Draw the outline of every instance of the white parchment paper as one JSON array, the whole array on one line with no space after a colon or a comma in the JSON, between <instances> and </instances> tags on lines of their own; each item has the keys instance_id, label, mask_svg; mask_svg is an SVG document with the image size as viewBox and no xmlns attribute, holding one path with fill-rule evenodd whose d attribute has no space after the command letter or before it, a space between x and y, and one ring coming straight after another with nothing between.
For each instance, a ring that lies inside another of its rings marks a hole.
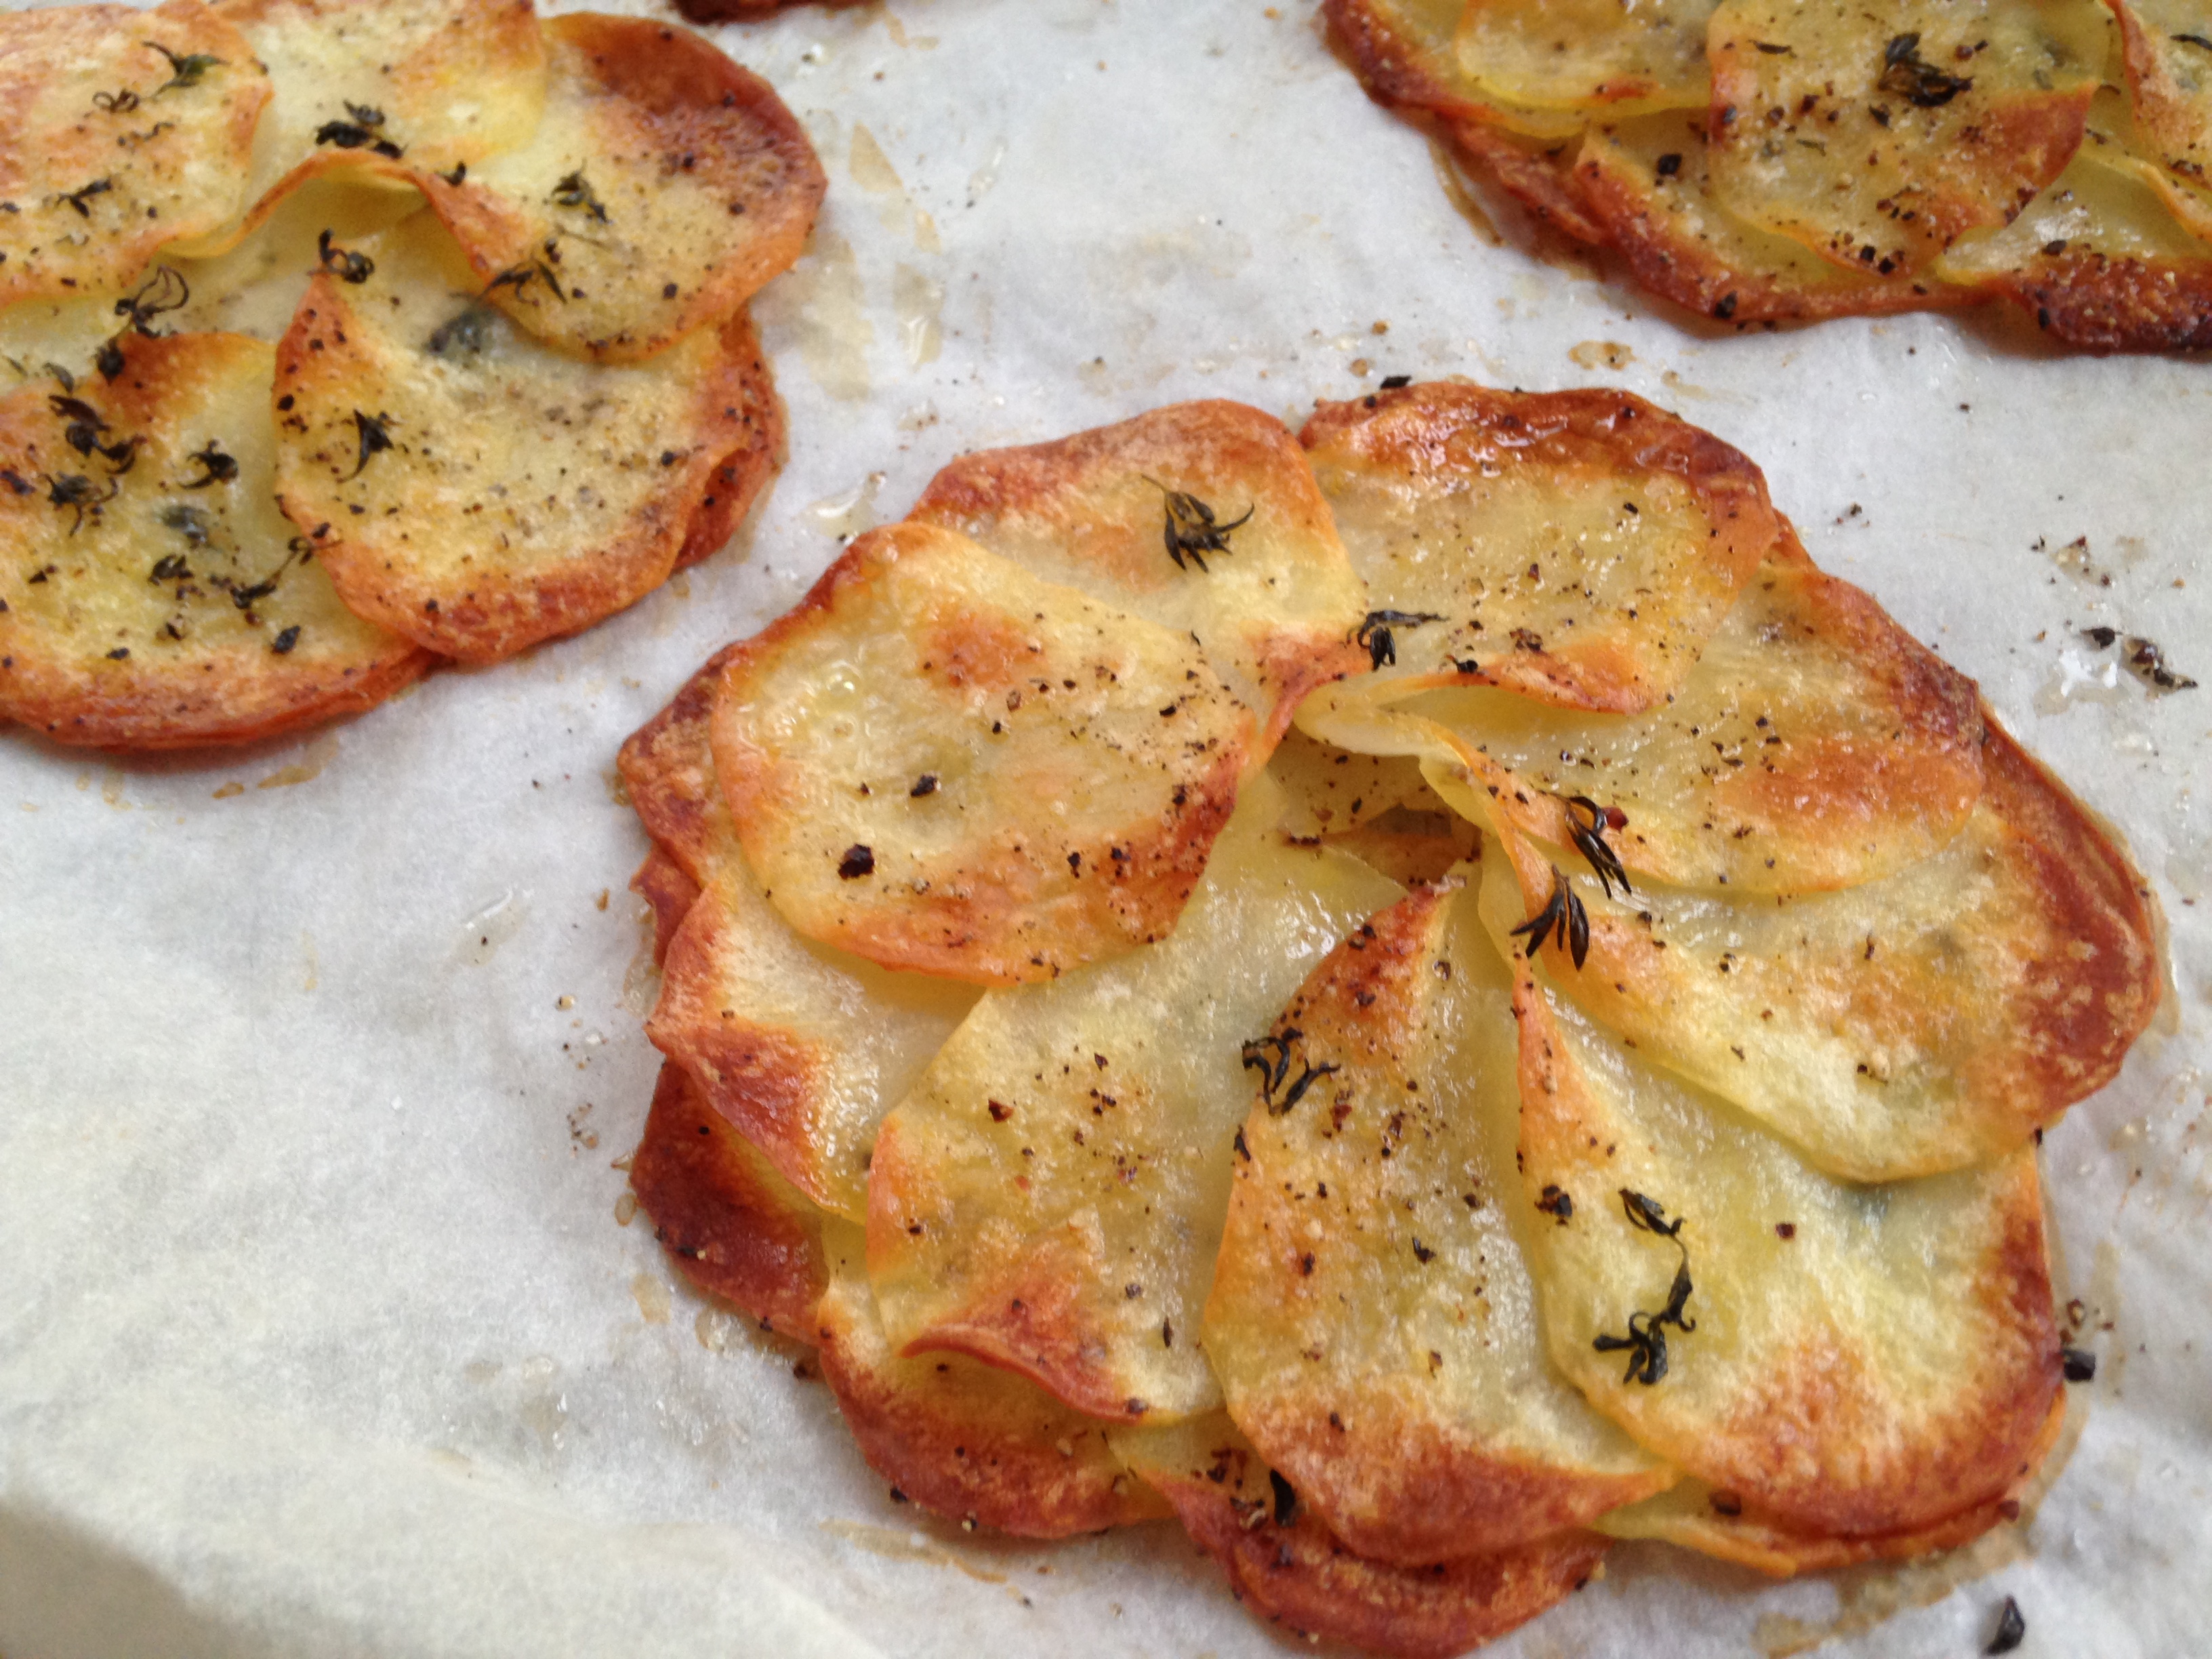
<instances>
[{"instance_id":1,"label":"white parchment paper","mask_svg":"<svg viewBox=\"0 0 2212 1659\"><path fill-rule=\"evenodd\" d=\"M1304 0L896 0L717 31L803 115L834 181L811 251L757 307L792 420L791 465L739 542L619 620L492 671L441 674L397 703L319 736L210 760L112 762L0 732L0 1654L9 1659L155 1655L1249 1655L1280 1650L1170 1525L1052 1547L970 1538L890 1502L798 1359L684 1290L620 1201L656 1061L639 1028L654 988L628 879L645 842L610 788L614 749L711 649L787 606L854 531L901 513L936 467L964 448L1044 439L1192 396L1241 398L1288 418L1396 372L1535 387L1616 384L1671 406L1751 453L1814 551L1981 683L2006 722L2124 832L2171 921L2172 1001L2116 1085L2073 1111L2045 1147L2062 1297L2081 1299L2099 1376L2076 1389L2060 1473L2040 1507L1960 1558L1778 1585L1654 1547L1616 1550L1607 1577L1497 1650L1505 1654L1780 1655L1832 1635L1832 1653L1905 1658L1978 1653L2007 1593L2027 1614L2027 1654L2135 1659L2212 1651L2212 1187L2206 1073L2212 996L2212 362L2063 358L1988 320L1923 317L1735 337L1684 325L1622 287L1492 241L1445 197L1422 136L1372 105L1323 46ZM2209 688L2154 700L2077 635L2093 623L2152 635Z\"/></svg>"}]
</instances>

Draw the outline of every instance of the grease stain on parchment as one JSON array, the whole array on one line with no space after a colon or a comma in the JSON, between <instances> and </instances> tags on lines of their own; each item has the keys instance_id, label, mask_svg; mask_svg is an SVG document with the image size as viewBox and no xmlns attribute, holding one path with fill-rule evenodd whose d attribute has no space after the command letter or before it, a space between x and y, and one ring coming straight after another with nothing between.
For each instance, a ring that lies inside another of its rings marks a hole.
<instances>
[{"instance_id":1,"label":"grease stain on parchment","mask_svg":"<svg viewBox=\"0 0 2212 1659\"><path fill-rule=\"evenodd\" d=\"M941 349L941 313L946 292L943 282L902 262L895 266L893 283L894 309L902 344L910 366L919 368L937 359Z\"/></svg>"},{"instance_id":2,"label":"grease stain on parchment","mask_svg":"<svg viewBox=\"0 0 2212 1659\"><path fill-rule=\"evenodd\" d=\"M1440 140L1430 140L1431 156L1437 178L1450 205L1485 242L1492 246L1504 246L1504 240L1492 219L1474 194L1455 157Z\"/></svg>"},{"instance_id":3,"label":"grease stain on parchment","mask_svg":"<svg viewBox=\"0 0 2212 1659\"><path fill-rule=\"evenodd\" d=\"M672 1304L672 1294L666 1282L653 1274L641 1271L633 1276L630 1289L642 1320L648 1325L660 1325L668 1322Z\"/></svg>"},{"instance_id":4,"label":"grease stain on parchment","mask_svg":"<svg viewBox=\"0 0 2212 1659\"><path fill-rule=\"evenodd\" d=\"M499 947L519 931L528 914L528 898L510 888L472 914L463 922L455 955L473 966L488 963Z\"/></svg>"},{"instance_id":5,"label":"grease stain on parchment","mask_svg":"<svg viewBox=\"0 0 2212 1659\"><path fill-rule=\"evenodd\" d=\"M849 540L881 522L874 509L877 496L888 475L879 471L872 472L859 483L846 490L816 501L803 509L804 515L819 532L840 540Z\"/></svg>"},{"instance_id":6,"label":"grease stain on parchment","mask_svg":"<svg viewBox=\"0 0 2212 1659\"><path fill-rule=\"evenodd\" d=\"M1626 344L1619 342L1594 340L1581 342L1571 349L1568 355L1578 366L1589 370L1602 368L1617 371L1633 364L1636 360L1633 351Z\"/></svg>"},{"instance_id":7,"label":"grease stain on parchment","mask_svg":"<svg viewBox=\"0 0 2212 1659\"><path fill-rule=\"evenodd\" d=\"M840 402L864 401L872 392L867 357L875 333L866 311L865 292L854 248L844 237L830 230L817 229L810 252L769 290L773 311L789 320L795 333L801 360L822 392Z\"/></svg>"},{"instance_id":8,"label":"grease stain on parchment","mask_svg":"<svg viewBox=\"0 0 2212 1659\"><path fill-rule=\"evenodd\" d=\"M832 1518L821 1522L822 1529L882 1559L951 1567L981 1583L1006 1584L1007 1576L973 1565L919 1532L905 1532L859 1522Z\"/></svg>"},{"instance_id":9,"label":"grease stain on parchment","mask_svg":"<svg viewBox=\"0 0 2212 1659\"><path fill-rule=\"evenodd\" d=\"M290 787L314 781L339 750L338 740L335 733L326 733L308 744L298 762L282 768L258 781L255 787L261 789Z\"/></svg>"}]
</instances>

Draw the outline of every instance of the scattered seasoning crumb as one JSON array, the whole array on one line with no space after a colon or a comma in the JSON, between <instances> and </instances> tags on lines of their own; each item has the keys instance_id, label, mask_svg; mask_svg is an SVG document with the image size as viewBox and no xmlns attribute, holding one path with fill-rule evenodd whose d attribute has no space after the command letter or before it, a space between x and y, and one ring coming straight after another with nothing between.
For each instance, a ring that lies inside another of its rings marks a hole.
<instances>
[{"instance_id":1,"label":"scattered seasoning crumb","mask_svg":"<svg viewBox=\"0 0 2212 1659\"><path fill-rule=\"evenodd\" d=\"M2069 1346L2061 1349L2062 1370L2065 1381L2070 1383L2087 1382L2094 1380L2096 1374L2097 1362L2096 1355L2091 1351Z\"/></svg>"},{"instance_id":2,"label":"scattered seasoning crumb","mask_svg":"<svg viewBox=\"0 0 2212 1659\"><path fill-rule=\"evenodd\" d=\"M848 848L842 856L837 867L837 873L842 879L853 880L872 874L875 866L872 848L856 843Z\"/></svg>"},{"instance_id":3,"label":"scattered seasoning crumb","mask_svg":"<svg viewBox=\"0 0 2212 1659\"><path fill-rule=\"evenodd\" d=\"M2004 1600L1995 1633L1983 1652L1988 1656L1996 1656L2012 1652L2021 1646L2025 1638L2027 1625L2015 1598L2008 1595Z\"/></svg>"}]
</instances>

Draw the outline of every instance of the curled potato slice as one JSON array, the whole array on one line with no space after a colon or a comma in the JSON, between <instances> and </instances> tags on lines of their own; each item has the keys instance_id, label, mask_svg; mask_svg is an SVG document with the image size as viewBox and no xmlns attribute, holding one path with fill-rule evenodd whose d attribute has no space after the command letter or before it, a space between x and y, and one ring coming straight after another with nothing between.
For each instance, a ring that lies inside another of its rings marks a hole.
<instances>
[{"instance_id":1,"label":"curled potato slice","mask_svg":"<svg viewBox=\"0 0 2212 1659\"><path fill-rule=\"evenodd\" d=\"M0 712L63 743L154 749L250 741L373 706L420 676L433 660L409 642L354 616L340 601L319 560L296 542L274 501L275 453L269 404L273 354L265 343L231 334L128 335L118 343L117 373L76 382L30 381L0 400Z\"/></svg>"},{"instance_id":2,"label":"curled potato slice","mask_svg":"<svg viewBox=\"0 0 2212 1659\"><path fill-rule=\"evenodd\" d=\"M718 770L746 852L781 911L801 933L883 963L993 985L1042 980L1168 934L1234 804L1254 740L1252 716L1224 687L1188 635L1104 606L936 526L904 523L865 535L826 573L804 602L729 659L713 732Z\"/></svg>"},{"instance_id":3,"label":"curled potato slice","mask_svg":"<svg viewBox=\"0 0 2212 1659\"><path fill-rule=\"evenodd\" d=\"M1413 891L1323 960L1257 1048L1263 1097L1245 1122L1205 1328L1205 1346L1237 1425L1348 1547L1376 1559L1413 1566L1503 1548L1560 1532L1664 1487L1676 1477L1575 1393L1547 1358L1517 1231L1552 1222L1528 1208L1512 1163L1519 1106L1510 981L1477 919L1473 895L1456 881Z\"/></svg>"},{"instance_id":4,"label":"curled potato slice","mask_svg":"<svg viewBox=\"0 0 2212 1659\"><path fill-rule=\"evenodd\" d=\"M276 94L254 138L249 198L258 217L311 176L331 170L352 172L357 186L381 176L449 170L522 143L536 126L545 101L546 53L531 0L218 0L217 13L243 35L271 76Z\"/></svg>"},{"instance_id":5,"label":"curled potato slice","mask_svg":"<svg viewBox=\"0 0 2212 1659\"><path fill-rule=\"evenodd\" d=\"M1883 1535L1924 1528L2007 1491L2036 1444L2061 1383L2033 1150L2024 1147L1985 1165L1906 1183L1863 1188L1832 1181L1710 1096L1662 1075L1531 978L1515 991L1520 1022L1523 1185L1559 1224L1529 1233L1530 1261L1553 1360L1589 1400L1649 1449L1783 1525L1826 1536Z\"/></svg>"},{"instance_id":6,"label":"curled potato slice","mask_svg":"<svg viewBox=\"0 0 2212 1659\"><path fill-rule=\"evenodd\" d=\"M568 351L609 362L647 358L695 331L722 322L796 258L811 228L827 185L801 127L769 85L690 31L642 19L578 13L543 21L550 73L544 116L525 141L456 176L413 164L409 173L465 249L485 296L538 337Z\"/></svg>"},{"instance_id":7,"label":"curled potato slice","mask_svg":"<svg viewBox=\"0 0 2212 1659\"><path fill-rule=\"evenodd\" d=\"M345 601L362 615L463 661L488 662L594 623L653 590L671 574L708 495L721 488L730 505L763 483L781 447L781 416L766 362L743 313L642 366L597 365L549 349L467 292L467 266L432 216L422 214L351 249L332 247L341 268L315 276L277 352L279 484L287 512L313 541ZM743 475L738 491L715 481Z\"/></svg>"},{"instance_id":8,"label":"curled potato slice","mask_svg":"<svg viewBox=\"0 0 2212 1659\"><path fill-rule=\"evenodd\" d=\"M1568 1533L1508 1549L1419 1568L1394 1566L1362 1557L1334 1536L1222 1415L1167 1427L1115 1431L1112 1439L1133 1469L1167 1498L1188 1534L1224 1570L1234 1591L1265 1618L1310 1639L1340 1641L1395 1659L1447 1659L1523 1625L1588 1582L1603 1557L1606 1541L1589 1533Z\"/></svg>"},{"instance_id":9,"label":"curled potato slice","mask_svg":"<svg viewBox=\"0 0 2212 1659\"><path fill-rule=\"evenodd\" d=\"M1210 664L1259 721L1261 760L1309 689L1364 665L1367 656L1353 640L1364 608L1361 587L1298 443L1278 420L1243 404L1215 401L1175 405L1049 444L966 454L936 475L908 517L958 531L1042 577L1199 639Z\"/></svg>"},{"instance_id":10,"label":"curled potato slice","mask_svg":"<svg viewBox=\"0 0 2212 1659\"><path fill-rule=\"evenodd\" d=\"M170 0L149 10L115 5L58 6L0 14L0 107L9 111L7 142L0 146L0 304L86 290L120 291L164 245L212 234L240 220L256 123L271 94L270 82L240 33L198 0Z\"/></svg>"},{"instance_id":11,"label":"curled potato slice","mask_svg":"<svg viewBox=\"0 0 2212 1659\"><path fill-rule=\"evenodd\" d=\"M1605 228L1593 216L1575 168L1583 136L1578 132L1562 137L1526 135L1490 121L1443 119L1442 123L1455 150L1479 174L1485 174L1537 218L1580 241L1595 244L1606 240Z\"/></svg>"},{"instance_id":12,"label":"curled potato slice","mask_svg":"<svg viewBox=\"0 0 2212 1659\"><path fill-rule=\"evenodd\" d=\"M2106 21L2094 0L1905 0L1876 9L1839 0L1724 0L1712 16L1707 43L1712 71L1711 175L1721 200L1747 222L1796 240L1838 264L1883 275L1923 270L1951 240L1972 228L2003 224L2060 172L2081 140L2085 116L2106 58Z\"/></svg>"},{"instance_id":13,"label":"curled potato slice","mask_svg":"<svg viewBox=\"0 0 2212 1659\"><path fill-rule=\"evenodd\" d=\"M877 1126L969 1011L977 994L971 986L887 971L866 961L800 939L768 902L744 856L717 781L708 737L714 695L732 647L708 662L662 712L624 743L618 763L633 804L672 871L648 860L639 882L663 914L681 908L681 920L666 929L661 994L647 1029L649 1038L691 1076L706 1103L759 1147L763 1157L813 1203L857 1221L866 1215L866 1169Z\"/></svg>"},{"instance_id":14,"label":"curled potato slice","mask_svg":"<svg viewBox=\"0 0 2212 1659\"><path fill-rule=\"evenodd\" d=\"M1666 108L1702 106L1708 101L1710 78L1706 60L1706 26L1718 0L1663 0L1626 9L1616 0L1465 0L1454 39L1460 69L1482 91L1513 104L1534 107L1626 115Z\"/></svg>"},{"instance_id":15,"label":"curled potato slice","mask_svg":"<svg viewBox=\"0 0 2212 1659\"><path fill-rule=\"evenodd\" d=\"M1496 127L1553 142L1573 139L1587 118L1578 111L1511 104L1492 95L1469 76L1460 58L1455 40L1468 0L1325 0L1323 9L1332 38L1352 63L1372 94L1384 103L1426 111L1453 123Z\"/></svg>"},{"instance_id":16,"label":"curled potato slice","mask_svg":"<svg viewBox=\"0 0 2212 1659\"><path fill-rule=\"evenodd\" d=\"M1759 470L1736 451L1631 394L1579 391L1527 395L1440 382L1321 407L1300 434L1373 606L1370 627L1389 629L1372 675L1354 684L1357 695L1398 694L1462 681L1495 685L1558 707L1632 712L1659 705L1680 682L1779 532Z\"/></svg>"},{"instance_id":17,"label":"curled potato slice","mask_svg":"<svg viewBox=\"0 0 2212 1659\"><path fill-rule=\"evenodd\" d=\"M1180 1418L1219 1404L1219 1389L1196 1340L1229 1188L1231 1146L1249 1098L1241 1045L1265 1030L1310 968L1399 890L1357 861L1328 851L1286 846L1273 830L1279 792L1262 778L1251 786L1173 934L1158 944L1048 983L988 993L880 1130L869 1183L869 1267L887 1334L902 1354L954 1349L1024 1373L1078 1409L1111 1418Z\"/></svg>"},{"instance_id":18,"label":"curled potato slice","mask_svg":"<svg viewBox=\"0 0 2212 1659\"><path fill-rule=\"evenodd\" d=\"M2169 205L2195 234L2212 238L2212 14L2200 0L2106 0L2120 27L2122 52L2136 139L2154 154Z\"/></svg>"},{"instance_id":19,"label":"curled potato slice","mask_svg":"<svg viewBox=\"0 0 2212 1659\"><path fill-rule=\"evenodd\" d=\"M2151 923L2140 879L2081 810L1990 721L1985 744L1987 786L1955 838L1927 857L1881 880L1834 892L1735 900L1645 884L1617 898L1601 890L1578 855L1540 849L1508 828L1484 880L1484 914L1501 934L1542 909L1563 872L1589 917L1589 955L1580 967L1556 938L1543 951L1554 984L1650 1059L1710 1089L1788 1139L1817 1167L1842 1179L1890 1182L2002 1157L2111 1079L2156 1007L2160 987Z\"/></svg>"},{"instance_id":20,"label":"curled potato slice","mask_svg":"<svg viewBox=\"0 0 2212 1659\"><path fill-rule=\"evenodd\" d=\"M1408 757L1359 754L1321 743L1294 728L1286 733L1270 763L1270 773L1284 787L1286 808L1278 827L1291 837L1316 837L1345 834L1408 802L1421 809L1444 807L1421 776L1419 761Z\"/></svg>"}]
</instances>

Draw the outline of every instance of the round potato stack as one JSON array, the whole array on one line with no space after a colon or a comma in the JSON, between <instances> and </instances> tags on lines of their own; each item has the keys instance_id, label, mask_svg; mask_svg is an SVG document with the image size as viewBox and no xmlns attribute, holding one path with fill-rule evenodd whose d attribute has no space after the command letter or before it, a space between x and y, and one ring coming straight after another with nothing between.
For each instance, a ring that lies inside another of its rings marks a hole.
<instances>
[{"instance_id":1,"label":"round potato stack","mask_svg":"<svg viewBox=\"0 0 2212 1659\"><path fill-rule=\"evenodd\" d=\"M825 188L806 138L769 86L689 33L640 20L579 14L539 21L527 0L170 0L150 12L97 5L0 14L0 713L64 743L159 749L252 740L373 705L445 659L483 664L591 625L720 547L781 462L782 414L745 311L749 297L798 256Z\"/></svg>"},{"instance_id":2,"label":"round potato stack","mask_svg":"<svg viewBox=\"0 0 2212 1659\"><path fill-rule=\"evenodd\" d=\"M2212 46L2200 6L2168 0L1919 0L1870 9L1832 0L1660 0L1631 9L1590 0L1326 0L1334 38L1376 98L1431 123L1450 155L1573 240L1615 250L1636 282L1676 305L1723 323L1747 324L2014 301L2057 341L2089 350L2167 350L2212 345Z\"/></svg>"},{"instance_id":3,"label":"round potato stack","mask_svg":"<svg viewBox=\"0 0 2212 1659\"><path fill-rule=\"evenodd\" d=\"M647 1030L667 1058L630 1178L663 1243L696 1286L812 1346L866 1458L906 1498L963 1522L1049 1538L1175 1515L1259 1612L1297 1631L1407 1656L1451 1654L1529 1620L1589 1578L1612 1537L1659 1539L1781 1575L1957 1545L2014 1514L2064 1416L2035 1147L2045 1126L2112 1076L2160 994L2150 913L2124 855L1991 719L1972 684L1911 640L1865 594L1816 570L1744 456L1635 397L1433 384L1321 407L1301 435L1236 404L1183 404L1054 444L964 457L931 484L908 520L859 538L793 612L714 657L622 751L622 775L653 846L634 884L653 905L664 985Z\"/></svg>"}]
</instances>

